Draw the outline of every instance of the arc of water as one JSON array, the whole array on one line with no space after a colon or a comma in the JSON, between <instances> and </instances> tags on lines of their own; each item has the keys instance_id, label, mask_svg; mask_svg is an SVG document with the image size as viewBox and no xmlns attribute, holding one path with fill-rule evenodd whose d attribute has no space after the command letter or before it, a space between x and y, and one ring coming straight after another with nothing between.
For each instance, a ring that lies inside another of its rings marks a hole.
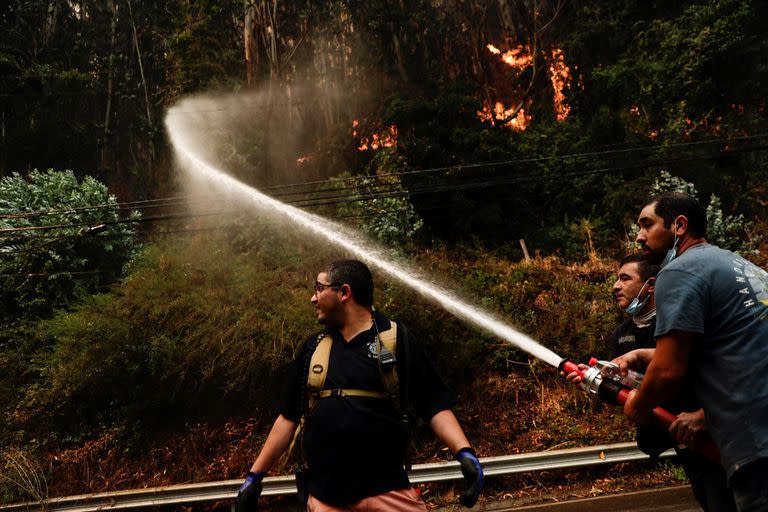
<instances>
[{"instance_id":1,"label":"arc of water","mask_svg":"<svg viewBox=\"0 0 768 512\"><path fill-rule=\"evenodd\" d=\"M389 260L378 250L358 241L341 225L319 216L283 203L239 181L207 162L191 149L195 147L187 135L181 116L174 116L171 108L165 120L170 139L180 163L190 171L209 181L213 186L277 213L312 233L321 236L370 265L393 277L439 305L452 314L498 337L505 342L512 344L556 368L562 358L536 341L486 312L462 300L452 293L418 277L414 271Z\"/></svg>"}]
</instances>

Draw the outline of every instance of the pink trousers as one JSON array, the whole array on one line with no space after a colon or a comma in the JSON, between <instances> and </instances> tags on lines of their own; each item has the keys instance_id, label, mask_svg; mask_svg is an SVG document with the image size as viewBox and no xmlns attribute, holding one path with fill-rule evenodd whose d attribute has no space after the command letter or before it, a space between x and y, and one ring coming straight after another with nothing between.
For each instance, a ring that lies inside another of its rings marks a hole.
<instances>
[{"instance_id":1,"label":"pink trousers","mask_svg":"<svg viewBox=\"0 0 768 512\"><path fill-rule=\"evenodd\" d=\"M393 511L404 512L427 512L427 507L413 488L407 489L395 490L382 494L366 498L353 504L345 506L335 506L324 503L310 495L308 501L307 508L308 512L389 512Z\"/></svg>"}]
</instances>

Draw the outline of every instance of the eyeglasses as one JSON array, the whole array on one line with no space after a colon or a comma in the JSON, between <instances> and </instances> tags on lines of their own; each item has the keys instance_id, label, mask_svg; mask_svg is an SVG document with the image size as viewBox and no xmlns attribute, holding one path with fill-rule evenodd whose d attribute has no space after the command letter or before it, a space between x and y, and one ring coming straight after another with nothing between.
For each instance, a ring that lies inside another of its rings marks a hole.
<instances>
[{"instance_id":1,"label":"eyeglasses","mask_svg":"<svg viewBox=\"0 0 768 512\"><path fill-rule=\"evenodd\" d=\"M341 286L341 284L333 283L328 284L317 282L316 282L314 286L314 288L315 294L319 294L327 288L337 288Z\"/></svg>"}]
</instances>

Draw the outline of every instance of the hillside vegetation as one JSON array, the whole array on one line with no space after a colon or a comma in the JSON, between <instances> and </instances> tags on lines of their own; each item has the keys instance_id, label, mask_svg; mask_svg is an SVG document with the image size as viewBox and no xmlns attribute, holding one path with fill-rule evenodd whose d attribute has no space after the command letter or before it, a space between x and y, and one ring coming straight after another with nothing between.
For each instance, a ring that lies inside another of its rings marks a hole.
<instances>
[{"instance_id":1,"label":"hillside vegetation","mask_svg":"<svg viewBox=\"0 0 768 512\"><path fill-rule=\"evenodd\" d=\"M693 192L709 208L710 240L768 265L768 110L763 92L768 89L768 3L757 0L687 0L673 3L493 0L350 1L72 0L10 2L0 8L0 292L0 501L243 476L275 416L282 378L299 344L316 326L309 301L317 270L325 262L346 255L322 239L218 196L210 185L196 189L171 143L174 126L210 164L275 198L357 229L431 280L504 319L561 356L581 361L607 353L605 338L622 316L609 297L616 259L632 250L633 223L652 191L675 189ZM562 383L555 369L453 317L400 283L377 274L376 306L411 327L461 398L456 411L482 456L631 439L632 431L621 416ZM422 427L416 438L416 461L439 460L446 455ZM530 484L523 477L498 483L497 491ZM519 240L525 240L533 258L525 260ZM163 123L170 111L179 116L173 126Z\"/></svg>"},{"instance_id":2,"label":"hillside vegetation","mask_svg":"<svg viewBox=\"0 0 768 512\"><path fill-rule=\"evenodd\" d=\"M3 346L4 368L28 368L25 372L2 372L4 389L14 390L3 399L3 438L41 458L54 478L50 492L93 490L112 485L145 485L146 471L130 471L133 476L124 481L114 475L155 459L152 450L169 449L162 462L165 481L213 479L239 475L273 419L282 374L299 343L316 328L309 301L317 267L340 254L283 229L244 229L233 226L229 231L149 244L131 265L123 282L27 329ZM609 298L612 265L598 260L570 266L551 256L518 263L467 248L458 253L437 248L412 253L419 266L442 282L503 317L558 353L579 360L605 351L602 338L619 317ZM484 453L501 453L520 441L519 449L543 448L568 440L555 430L544 438L522 441L531 426L515 418L515 406L538 397L543 388L558 387L556 372L517 349L461 323L400 284L379 275L376 302L382 311L409 324L461 396L460 414ZM98 483L64 478L58 466L72 460L76 452L99 460ZM166 441L207 433L185 450L171 449ZM586 404L574 397L570 413L577 414ZM193 450L204 464L192 464L188 450ZM227 453L237 445L237 457ZM121 454L110 463L109 453ZM482 409L493 402L492 412Z\"/></svg>"}]
</instances>

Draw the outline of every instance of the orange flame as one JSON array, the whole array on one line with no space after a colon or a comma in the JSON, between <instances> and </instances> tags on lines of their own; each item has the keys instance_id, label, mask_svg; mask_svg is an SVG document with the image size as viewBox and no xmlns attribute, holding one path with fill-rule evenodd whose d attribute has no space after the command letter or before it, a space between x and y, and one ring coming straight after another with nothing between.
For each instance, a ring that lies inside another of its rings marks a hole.
<instances>
[{"instance_id":1,"label":"orange flame","mask_svg":"<svg viewBox=\"0 0 768 512\"><path fill-rule=\"evenodd\" d=\"M298 157L296 161L298 165L302 165L312 160L312 155L306 154L308 155L303 155Z\"/></svg>"},{"instance_id":2,"label":"orange flame","mask_svg":"<svg viewBox=\"0 0 768 512\"><path fill-rule=\"evenodd\" d=\"M361 138L358 148L359 151L374 150L374 151L385 147L394 147L397 143L398 131L396 125L393 124L379 133L374 133L369 137L365 137ZM353 136L358 136L357 128L359 124L357 120L353 120Z\"/></svg>"},{"instance_id":3,"label":"orange flame","mask_svg":"<svg viewBox=\"0 0 768 512\"><path fill-rule=\"evenodd\" d=\"M548 69L554 92L554 109L557 121L563 121L568 117L571 107L567 104L564 89L571 86L571 72L569 67L566 63L562 49L554 48L551 52L550 64ZM506 126L518 131L524 131L530 123L532 117L523 109L519 109L512 119L510 118L514 112L514 108L506 108L502 102L497 101L493 107L486 103L481 111L476 112L480 121L494 123L501 121ZM518 72L533 64L533 56L530 49L522 44L504 52L492 44L487 44L486 47L491 54L500 56L503 62Z\"/></svg>"},{"instance_id":4,"label":"orange flame","mask_svg":"<svg viewBox=\"0 0 768 512\"><path fill-rule=\"evenodd\" d=\"M497 121L503 122L503 126L509 127L515 131L524 131L530 123L532 117L522 108L519 109L514 117L511 117L516 109L512 107L508 108L501 102L496 102L493 108L486 103L481 110L476 113L479 119L484 122L489 122L491 125L495 125Z\"/></svg>"},{"instance_id":5,"label":"orange flame","mask_svg":"<svg viewBox=\"0 0 768 512\"><path fill-rule=\"evenodd\" d=\"M550 77L554 91L554 108L557 120L562 121L566 119L570 112L570 106L566 103L566 99L563 92L564 88L570 85L570 70L565 61L565 57L563 51L558 48L552 49L552 60L549 67Z\"/></svg>"},{"instance_id":6,"label":"orange flame","mask_svg":"<svg viewBox=\"0 0 768 512\"><path fill-rule=\"evenodd\" d=\"M527 48L522 45L518 45L517 47L502 53L503 52L490 43L485 47L492 53L496 55L501 55L502 60L509 66L516 69L521 70L532 64L532 56Z\"/></svg>"}]
</instances>

